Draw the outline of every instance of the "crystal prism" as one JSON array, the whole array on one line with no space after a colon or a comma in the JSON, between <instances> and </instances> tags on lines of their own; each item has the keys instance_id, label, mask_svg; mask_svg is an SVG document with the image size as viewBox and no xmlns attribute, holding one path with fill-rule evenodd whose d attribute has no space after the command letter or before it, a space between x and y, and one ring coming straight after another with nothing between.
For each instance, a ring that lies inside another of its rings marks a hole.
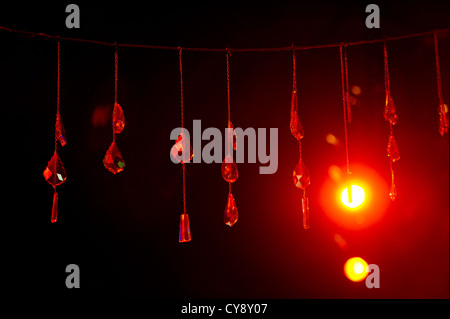
<instances>
[{"instance_id":1,"label":"crystal prism","mask_svg":"<svg viewBox=\"0 0 450 319\"><path fill-rule=\"evenodd\" d=\"M193 150L186 135L185 135L183 131L179 136L171 150L171 156L177 161L181 163L186 163L190 161L193 157L194 155ZM184 150L189 150L189 155L188 153L183 151Z\"/></svg>"},{"instance_id":2,"label":"crystal prism","mask_svg":"<svg viewBox=\"0 0 450 319\"><path fill-rule=\"evenodd\" d=\"M222 164L221 170L222 176L224 180L230 183L232 183L236 181L238 177L238 169L236 164L233 159L230 155L227 155L224 160Z\"/></svg>"},{"instance_id":3,"label":"crystal prism","mask_svg":"<svg viewBox=\"0 0 450 319\"><path fill-rule=\"evenodd\" d=\"M57 221L58 201L58 194L55 190L53 198L52 213L51 218L51 222L54 223Z\"/></svg>"},{"instance_id":4,"label":"crystal prism","mask_svg":"<svg viewBox=\"0 0 450 319\"><path fill-rule=\"evenodd\" d=\"M309 201L308 197L304 194L302 198L302 209L303 221L303 225L304 229L308 229L310 227L309 218Z\"/></svg>"},{"instance_id":5,"label":"crystal prism","mask_svg":"<svg viewBox=\"0 0 450 319\"><path fill-rule=\"evenodd\" d=\"M179 236L179 242L187 242L191 241L190 226L189 222L189 218L188 214L181 214L180 217Z\"/></svg>"},{"instance_id":6,"label":"crystal prism","mask_svg":"<svg viewBox=\"0 0 450 319\"><path fill-rule=\"evenodd\" d=\"M300 159L293 172L293 181L295 186L299 188L304 189L310 185L310 175L309 171L306 167L301 159Z\"/></svg>"},{"instance_id":7,"label":"crystal prism","mask_svg":"<svg viewBox=\"0 0 450 319\"><path fill-rule=\"evenodd\" d=\"M298 140L302 139L304 136L304 130L298 115L297 98L297 93L294 89L292 92L291 106L290 117L290 129L293 136Z\"/></svg>"},{"instance_id":8,"label":"crystal prism","mask_svg":"<svg viewBox=\"0 0 450 319\"><path fill-rule=\"evenodd\" d=\"M61 184L65 182L67 175L63 164L56 151L55 151L53 155L43 173L43 175L46 181L54 187Z\"/></svg>"},{"instance_id":9,"label":"crystal prism","mask_svg":"<svg viewBox=\"0 0 450 319\"><path fill-rule=\"evenodd\" d=\"M105 168L107 169L114 174L118 173L123 171L125 167L125 162L120 152L115 143L116 142L112 142L112 143L107 151L103 161Z\"/></svg>"},{"instance_id":10,"label":"crystal prism","mask_svg":"<svg viewBox=\"0 0 450 319\"><path fill-rule=\"evenodd\" d=\"M392 181L392 182L389 193L389 197L390 197L392 201L394 201L397 195L397 192L396 187L394 181Z\"/></svg>"},{"instance_id":11,"label":"crystal prism","mask_svg":"<svg viewBox=\"0 0 450 319\"><path fill-rule=\"evenodd\" d=\"M114 105L112 121L113 127L113 132L117 134L122 132L124 128L125 124L125 121L123 111L121 107L118 103L115 103Z\"/></svg>"},{"instance_id":12,"label":"crystal prism","mask_svg":"<svg viewBox=\"0 0 450 319\"><path fill-rule=\"evenodd\" d=\"M440 119L439 128L439 133L443 136L446 134L444 133L448 133L449 119L448 110L448 106L445 104L441 104L439 108L439 115Z\"/></svg>"},{"instance_id":13,"label":"crystal prism","mask_svg":"<svg viewBox=\"0 0 450 319\"><path fill-rule=\"evenodd\" d=\"M390 124L395 125L398 121L398 117L396 113L396 108L393 100L390 94L387 94L386 97L386 103L384 111L384 117L386 121L390 122Z\"/></svg>"},{"instance_id":14,"label":"crystal prism","mask_svg":"<svg viewBox=\"0 0 450 319\"><path fill-rule=\"evenodd\" d=\"M62 146L65 146L67 142L67 139L65 129L63 123L61 119L60 113L58 112L56 120L56 126L55 124L56 132L56 136L58 140Z\"/></svg>"},{"instance_id":15,"label":"crystal prism","mask_svg":"<svg viewBox=\"0 0 450 319\"><path fill-rule=\"evenodd\" d=\"M387 149L387 153L388 155L394 163L400 159L400 155L397 144L393 135L392 134L389 136L389 140Z\"/></svg>"},{"instance_id":16,"label":"crystal prism","mask_svg":"<svg viewBox=\"0 0 450 319\"><path fill-rule=\"evenodd\" d=\"M224 223L229 226L231 227L232 226L237 222L238 218L238 209L237 209L233 195L229 192L227 202L224 214Z\"/></svg>"}]
</instances>

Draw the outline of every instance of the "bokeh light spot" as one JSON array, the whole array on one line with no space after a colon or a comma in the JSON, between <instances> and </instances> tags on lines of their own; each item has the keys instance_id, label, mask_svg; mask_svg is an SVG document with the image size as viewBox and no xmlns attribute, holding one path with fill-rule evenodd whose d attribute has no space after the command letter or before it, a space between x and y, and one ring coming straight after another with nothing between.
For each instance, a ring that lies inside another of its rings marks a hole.
<instances>
[{"instance_id":1,"label":"bokeh light spot","mask_svg":"<svg viewBox=\"0 0 450 319\"><path fill-rule=\"evenodd\" d=\"M348 188L346 188L342 191L341 196L341 200L343 204L349 208L357 208L362 205L365 199L365 194L364 189L357 185L351 185L352 195L352 200L350 203L348 193Z\"/></svg>"},{"instance_id":2,"label":"bokeh light spot","mask_svg":"<svg viewBox=\"0 0 450 319\"><path fill-rule=\"evenodd\" d=\"M354 257L349 259L348 259L344 265L344 272L346 277L350 280L356 282L362 281L363 280L367 277L368 273L368 266L367 262L363 259L359 257Z\"/></svg>"}]
</instances>

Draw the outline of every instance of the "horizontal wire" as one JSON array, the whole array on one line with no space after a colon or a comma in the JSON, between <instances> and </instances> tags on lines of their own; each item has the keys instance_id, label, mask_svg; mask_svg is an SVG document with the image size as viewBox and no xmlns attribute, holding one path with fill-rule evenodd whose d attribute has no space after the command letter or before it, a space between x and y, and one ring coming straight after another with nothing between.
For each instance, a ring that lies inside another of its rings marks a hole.
<instances>
[{"instance_id":1,"label":"horizontal wire","mask_svg":"<svg viewBox=\"0 0 450 319\"><path fill-rule=\"evenodd\" d=\"M247 48L235 49L207 48L181 47L185 51L212 52L261 52L273 52L299 50L305 50L338 47L343 44L350 46L379 43L382 42L406 39L440 33L444 33L450 31L447 27L446 29L440 29L406 35L370 40L365 40L318 45L300 46L295 46L267 48ZM108 46L127 47L166 50L179 50L179 46L174 47L170 46L162 46L139 44L132 44L109 42L76 38L55 36L46 34L13 29L1 26L0 25L0 30L11 32L34 37L41 37L51 39L96 44Z\"/></svg>"}]
</instances>

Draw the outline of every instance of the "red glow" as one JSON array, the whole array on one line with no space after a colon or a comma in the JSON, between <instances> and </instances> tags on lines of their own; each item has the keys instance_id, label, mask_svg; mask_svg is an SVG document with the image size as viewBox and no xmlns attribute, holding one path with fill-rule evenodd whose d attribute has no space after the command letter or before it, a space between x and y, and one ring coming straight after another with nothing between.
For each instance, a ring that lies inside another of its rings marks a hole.
<instances>
[{"instance_id":1,"label":"red glow","mask_svg":"<svg viewBox=\"0 0 450 319\"><path fill-rule=\"evenodd\" d=\"M363 259L359 257L354 257L347 260L344 266L344 272L347 278L352 281L357 282L364 280L367 277L368 273L368 266L367 262Z\"/></svg>"},{"instance_id":2,"label":"red glow","mask_svg":"<svg viewBox=\"0 0 450 319\"><path fill-rule=\"evenodd\" d=\"M386 195L388 192L388 187L386 183L376 171L362 164L352 164L352 175L354 178L352 184L360 186L365 192L364 204L354 208L350 208L344 205L341 200L342 193L347 186L342 178L342 171L336 166L332 166L329 170L330 176L323 185L321 190L319 202L328 217L334 222L340 226L349 229L357 230L366 228L378 222L383 216L389 204L389 199Z\"/></svg>"}]
</instances>

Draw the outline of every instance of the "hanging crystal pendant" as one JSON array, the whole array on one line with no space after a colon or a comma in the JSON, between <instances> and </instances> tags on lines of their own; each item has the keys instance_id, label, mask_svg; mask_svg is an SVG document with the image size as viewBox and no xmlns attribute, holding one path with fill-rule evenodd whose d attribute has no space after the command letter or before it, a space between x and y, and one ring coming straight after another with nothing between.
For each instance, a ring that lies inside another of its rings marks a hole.
<instances>
[{"instance_id":1,"label":"hanging crystal pendant","mask_svg":"<svg viewBox=\"0 0 450 319\"><path fill-rule=\"evenodd\" d=\"M389 92L387 95L386 93L386 103L384 111L384 116L385 120L389 122L393 125L395 125L398 121L398 117L396 113L396 108L393 100Z\"/></svg>"},{"instance_id":2,"label":"hanging crystal pendant","mask_svg":"<svg viewBox=\"0 0 450 319\"><path fill-rule=\"evenodd\" d=\"M190 226L189 222L189 218L188 214L185 213L180 215L179 237L179 242L187 242L191 241Z\"/></svg>"},{"instance_id":3,"label":"hanging crystal pendant","mask_svg":"<svg viewBox=\"0 0 450 319\"><path fill-rule=\"evenodd\" d=\"M58 194L55 189L53 198L52 213L51 218L51 222L54 223L57 221L58 205Z\"/></svg>"},{"instance_id":4,"label":"hanging crystal pendant","mask_svg":"<svg viewBox=\"0 0 450 319\"><path fill-rule=\"evenodd\" d=\"M186 163L190 161L193 157L194 155L192 147L189 142L189 141L183 131L179 136L171 150L171 154L173 158L177 161L181 163ZM189 154L183 152L184 149L189 150Z\"/></svg>"},{"instance_id":5,"label":"hanging crystal pendant","mask_svg":"<svg viewBox=\"0 0 450 319\"><path fill-rule=\"evenodd\" d=\"M303 127L300 121L298 114L297 98L297 94L296 90L293 90L292 93L291 105L290 120L290 129L293 136L298 140L302 139L304 136L304 132Z\"/></svg>"},{"instance_id":6,"label":"hanging crystal pendant","mask_svg":"<svg viewBox=\"0 0 450 319\"><path fill-rule=\"evenodd\" d=\"M303 225L304 229L309 229L310 225L309 220L309 200L307 196L306 195L306 191L304 191L302 199L302 209L303 221Z\"/></svg>"},{"instance_id":7,"label":"hanging crystal pendant","mask_svg":"<svg viewBox=\"0 0 450 319\"><path fill-rule=\"evenodd\" d=\"M63 164L56 151L54 153L43 173L43 175L46 181L54 187L61 184L65 182L67 175Z\"/></svg>"},{"instance_id":8,"label":"hanging crystal pendant","mask_svg":"<svg viewBox=\"0 0 450 319\"><path fill-rule=\"evenodd\" d=\"M237 222L238 218L238 211L233 195L229 192L227 202L224 214L224 223L229 226L231 227L232 226Z\"/></svg>"},{"instance_id":9,"label":"hanging crystal pendant","mask_svg":"<svg viewBox=\"0 0 450 319\"><path fill-rule=\"evenodd\" d=\"M393 135L391 134L390 134L388 143L387 152L388 156L392 159L392 162L395 162L399 160L400 158L400 156L397 144Z\"/></svg>"},{"instance_id":10,"label":"hanging crystal pendant","mask_svg":"<svg viewBox=\"0 0 450 319\"><path fill-rule=\"evenodd\" d=\"M114 141L113 141L106 153L106 154L103 160L104 165L106 169L107 169L114 174L118 173L123 171L125 167L125 162L121 154Z\"/></svg>"},{"instance_id":11,"label":"hanging crystal pendant","mask_svg":"<svg viewBox=\"0 0 450 319\"><path fill-rule=\"evenodd\" d=\"M301 159L300 159L298 163L295 167L293 173L293 181L295 186L299 188L304 189L310 185L310 175L309 171L306 167Z\"/></svg>"},{"instance_id":12,"label":"hanging crystal pendant","mask_svg":"<svg viewBox=\"0 0 450 319\"><path fill-rule=\"evenodd\" d=\"M444 133L448 133L449 121L448 110L448 106L445 104L441 104L439 108L440 123L439 126L439 133L443 136L446 134Z\"/></svg>"},{"instance_id":13,"label":"hanging crystal pendant","mask_svg":"<svg viewBox=\"0 0 450 319\"><path fill-rule=\"evenodd\" d=\"M227 155L224 160L222 164L221 170L222 176L224 180L230 183L232 183L236 181L238 177L238 169L236 164L233 159L230 155Z\"/></svg>"},{"instance_id":14,"label":"hanging crystal pendant","mask_svg":"<svg viewBox=\"0 0 450 319\"><path fill-rule=\"evenodd\" d=\"M115 103L114 105L112 121L113 125L113 132L117 134L122 132L125 126L125 122L124 115L123 111L121 107L118 103Z\"/></svg>"},{"instance_id":15,"label":"hanging crystal pendant","mask_svg":"<svg viewBox=\"0 0 450 319\"><path fill-rule=\"evenodd\" d=\"M67 139L65 129L63 123L61 119L60 113L58 111L57 115L55 128L56 130L56 136L58 140L62 146L65 146L67 142Z\"/></svg>"},{"instance_id":16,"label":"hanging crystal pendant","mask_svg":"<svg viewBox=\"0 0 450 319\"><path fill-rule=\"evenodd\" d=\"M397 195L397 192L396 187L393 179L391 185L389 193L389 195L392 201L394 201Z\"/></svg>"}]
</instances>

